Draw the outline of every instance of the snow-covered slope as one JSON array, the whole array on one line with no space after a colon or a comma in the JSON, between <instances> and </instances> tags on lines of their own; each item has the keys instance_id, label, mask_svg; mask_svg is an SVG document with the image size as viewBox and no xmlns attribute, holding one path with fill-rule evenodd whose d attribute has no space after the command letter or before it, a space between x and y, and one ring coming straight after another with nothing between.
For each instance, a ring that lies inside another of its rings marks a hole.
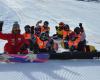
<instances>
[{"instance_id":1,"label":"snow-covered slope","mask_svg":"<svg viewBox=\"0 0 100 80\"><path fill-rule=\"evenodd\" d=\"M41 63L25 64L0 64L0 80L100 80L100 61L96 60L77 60L79 61L73 60L63 61L59 61L55 60L57 61L50 61L45 63Z\"/></svg>"},{"instance_id":2,"label":"snow-covered slope","mask_svg":"<svg viewBox=\"0 0 100 80\"><path fill-rule=\"evenodd\" d=\"M35 25L35 23L39 20L46 20L50 21L51 33L51 35L55 33L55 29L54 26L57 25L58 22L63 21L67 24L69 24L72 29L76 27L76 25L77 27L79 22L82 22L85 28L87 36L87 41L88 39L89 44L92 44L96 46L96 48L100 50L99 45L100 47L100 40L99 36L100 36L99 30L100 22L100 3L91 2L87 2L74 0L11 0L0 0L0 20L4 20L5 22L4 29L3 27L4 32L10 32L12 27L13 22L17 20L20 24L22 28L21 28L23 33L24 32L24 28L23 28L26 24ZM2 52L3 46L0 46L0 52ZM0 41L1 42L0 44L5 45L3 44L5 43Z\"/></svg>"},{"instance_id":3,"label":"snow-covered slope","mask_svg":"<svg viewBox=\"0 0 100 80\"><path fill-rule=\"evenodd\" d=\"M0 20L4 20L5 22L3 29L3 33L4 31L6 33L11 31L13 22L16 21L20 22L22 33L24 32L24 27L26 24L35 25L35 23L39 20L48 20L50 23L51 31L50 35L54 34L55 33L55 29L54 26L57 25L58 22L63 21L67 24L69 24L71 28L72 29L77 26L79 22L82 22L86 31L87 36L88 44L92 44L95 45L98 50L100 50L100 37L99 39L100 33L99 27L100 25L100 3L90 2L86 2L74 0L0 0ZM33 64L0 64L0 80L2 79L3 80L99 80L100 78L100 64L99 60L77 60L61 61L57 60L59 61L49 61L45 63ZM5 42L6 41L0 40L0 52L3 52L3 49Z\"/></svg>"}]
</instances>

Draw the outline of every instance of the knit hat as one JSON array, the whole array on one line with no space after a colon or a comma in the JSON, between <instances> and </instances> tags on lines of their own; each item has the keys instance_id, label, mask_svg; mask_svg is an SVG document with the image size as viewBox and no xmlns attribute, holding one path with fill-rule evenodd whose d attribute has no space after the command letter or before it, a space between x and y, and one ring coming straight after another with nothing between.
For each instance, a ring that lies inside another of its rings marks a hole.
<instances>
[{"instance_id":1,"label":"knit hat","mask_svg":"<svg viewBox=\"0 0 100 80\"><path fill-rule=\"evenodd\" d=\"M20 26L17 21L15 23L14 21L13 28L13 29L16 28L20 28Z\"/></svg>"},{"instance_id":2,"label":"knit hat","mask_svg":"<svg viewBox=\"0 0 100 80\"><path fill-rule=\"evenodd\" d=\"M14 22L14 24L13 24L12 33L14 33L14 34L20 34L21 30L20 30L20 25L18 24L18 22ZM17 29L17 30L16 29ZM16 31L15 30L16 30Z\"/></svg>"}]
</instances>

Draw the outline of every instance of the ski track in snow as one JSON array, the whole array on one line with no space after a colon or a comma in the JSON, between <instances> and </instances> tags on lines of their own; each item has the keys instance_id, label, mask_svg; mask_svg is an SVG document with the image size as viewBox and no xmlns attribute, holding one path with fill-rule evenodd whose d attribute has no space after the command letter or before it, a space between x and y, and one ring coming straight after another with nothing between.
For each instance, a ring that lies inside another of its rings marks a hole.
<instances>
[{"instance_id":1,"label":"ski track in snow","mask_svg":"<svg viewBox=\"0 0 100 80\"><path fill-rule=\"evenodd\" d=\"M98 60L72 60L62 61L58 60L52 61L51 59L51 61L44 63L34 63L18 64L0 64L0 79L5 80L92 80L96 79L94 80L99 80L100 78L99 73L100 75L100 61Z\"/></svg>"},{"instance_id":2,"label":"ski track in snow","mask_svg":"<svg viewBox=\"0 0 100 80\"><path fill-rule=\"evenodd\" d=\"M20 23L21 27L22 33L24 32L24 26L27 24L33 25L39 20L46 20L50 21L51 31L51 35L56 32L54 26L56 26L59 21L63 21L71 26L72 29L77 26L79 22L83 22L86 32L88 41L88 45L89 44L95 45L98 50L100 50L100 37L99 39L100 33L99 27L100 25L100 3L88 2L79 1L73 0L0 0L0 13L0 20L4 20L5 22L3 29L4 32L10 32L12 28L13 27L11 27L14 21L18 21ZM45 63L38 63L14 64L10 64L0 63L0 80L100 80L100 61L98 60L66 60L62 61L58 60L53 61L51 60ZM3 52L3 47L6 41L0 40L0 52Z\"/></svg>"}]
</instances>

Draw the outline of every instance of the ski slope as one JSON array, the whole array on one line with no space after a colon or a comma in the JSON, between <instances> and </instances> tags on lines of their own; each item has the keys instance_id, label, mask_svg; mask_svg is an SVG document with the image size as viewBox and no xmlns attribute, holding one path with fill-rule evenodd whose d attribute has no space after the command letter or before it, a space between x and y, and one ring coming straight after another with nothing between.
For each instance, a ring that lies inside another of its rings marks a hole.
<instances>
[{"instance_id":1,"label":"ski slope","mask_svg":"<svg viewBox=\"0 0 100 80\"><path fill-rule=\"evenodd\" d=\"M4 20L5 22L3 30L3 32L11 32L13 22L18 20L21 26L22 34L24 31L24 27L26 24L35 25L35 23L39 20L48 20L50 23L51 30L50 34L53 35L55 32L55 27L60 21L64 21L65 23L70 25L71 29L76 28L74 27L78 26L78 23L81 22L83 23L87 36L88 45L89 44L95 45L98 50L100 51L100 40L99 36L100 36L99 30L100 22L100 3L94 2L88 2L73 0L40 0L12 0L14 1L8 0L0 0L0 12L1 10L0 16L0 20ZM1 41L0 40L2 46L0 46L0 52L3 52L3 47L5 43Z\"/></svg>"},{"instance_id":2,"label":"ski slope","mask_svg":"<svg viewBox=\"0 0 100 80\"><path fill-rule=\"evenodd\" d=\"M65 22L65 23L70 25L71 29L75 28L79 24L77 23L82 22L84 26L86 32L88 43L89 44L95 45L98 50L100 50L100 32L99 28L100 24L100 3L94 2L86 2L74 0L0 0L0 20L4 20L5 21L4 25L3 30L4 33L11 32L13 22L16 21L20 22L22 33L24 33L24 27L26 24L35 25L35 23L39 20L48 20L50 23L51 30L50 35L54 34L55 33L55 29L54 26L58 24L61 21ZM41 63L37 64L38 63L30 64L0 64L0 80L2 79L3 80L100 80L100 61L98 60L74 60L62 61L56 60L58 61L52 61L52 60L45 63ZM0 53L3 52L3 48L6 41L0 40Z\"/></svg>"},{"instance_id":3,"label":"ski slope","mask_svg":"<svg viewBox=\"0 0 100 80\"><path fill-rule=\"evenodd\" d=\"M52 61L53 60L49 61L45 63L32 63L26 64L28 63L24 64L0 64L0 80L100 80L100 61L98 60L77 60L79 61L73 60L62 61L58 60Z\"/></svg>"}]
</instances>

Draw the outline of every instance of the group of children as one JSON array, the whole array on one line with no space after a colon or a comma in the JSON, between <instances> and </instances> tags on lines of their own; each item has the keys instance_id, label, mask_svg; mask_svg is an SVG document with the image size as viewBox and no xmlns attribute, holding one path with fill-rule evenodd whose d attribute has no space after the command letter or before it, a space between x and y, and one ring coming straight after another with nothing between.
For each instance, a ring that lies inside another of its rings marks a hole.
<instances>
[{"instance_id":1,"label":"group of children","mask_svg":"<svg viewBox=\"0 0 100 80\"><path fill-rule=\"evenodd\" d=\"M25 31L25 33L23 34L21 34L20 24L19 26L18 22L14 22L13 26L12 31L11 33L6 33L6 34L2 32L3 23L5 22L1 21L0 22L0 39L6 40L9 41L5 44L4 48L4 52L10 54L26 54L30 53L28 52L29 50L36 54L40 52L50 52L48 53L55 51L54 48L55 50L55 46L53 40L49 35L50 28L48 27L49 23L48 21L44 21L42 26L39 24L42 23L41 19L40 21L38 21L35 27L33 26L27 25L24 27Z\"/></svg>"},{"instance_id":2,"label":"group of children","mask_svg":"<svg viewBox=\"0 0 100 80\"><path fill-rule=\"evenodd\" d=\"M20 27L20 25L16 21L13 25L12 32L10 33L4 34L2 31L3 23L5 22L1 21L0 22L0 39L6 40L8 41L5 46L4 48L4 52L10 54L27 54L29 50L36 54L42 52L47 52L51 53L55 51L56 49L57 51L57 43L54 42L54 39L59 39L60 37L61 41L61 45L65 48L70 50L71 51L77 50L78 51L85 51L83 52L87 51L86 44L86 37L84 29L82 23L79 23L79 27L77 27L72 31L69 26L69 25L62 22L59 23L59 26L55 26L56 32L56 34L51 37L52 36L49 36L50 31L49 22L44 20L43 25L39 25L42 23L42 20L41 20L36 23L36 26L33 26L27 25L24 27L25 31L25 33L23 34L19 33L21 32Z\"/></svg>"},{"instance_id":3,"label":"group of children","mask_svg":"<svg viewBox=\"0 0 100 80\"><path fill-rule=\"evenodd\" d=\"M60 21L59 26L54 27L56 28L56 35L53 36L57 36L54 38L61 38L62 40L62 46L65 48L70 49L70 51L78 50L79 51L84 51L84 48L86 44L86 36L82 23L79 23L79 27L76 27L73 32L72 30L71 30L68 24L66 24L62 22L61 23Z\"/></svg>"},{"instance_id":4,"label":"group of children","mask_svg":"<svg viewBox=\"0 0 100 80\"><path fill-rule=\"evenodd\" d=\"M44 52L49 52L47 51L52 52L53 52L55 48L53 39L49 36L50 28L48 25L49 25L49 22L48 21L44 21L42 26L39 24L42 23L41 19L40 21L37 22L36 27L32 26L26 25L24 29L25 29L25 33L23 34L25 39L29 41L31 43L29 47L31 47L29 48L35 52L33 53Z\"/></svg>"},{"instance_id":5,"label":"group of children","mask_svg":"<svg viewBox=\"0 0 100 80\"><path fill-rule=\"evenodd\" d=\"M86 36L83 25L82 23L79 23L79 26L74 28L74 30L71 30L69 25L64 23L65 22L61 22L60 21L59 26L54 27L56 28L56 34L53 35L54 39L59 39L59 37L62 41L61 42L62 47L66 49L70 49L68 50L73 51L88 52L95 52L96 51L95 47L91 45L87 45L86 42Z\"/></svg>"}]
</instances>

